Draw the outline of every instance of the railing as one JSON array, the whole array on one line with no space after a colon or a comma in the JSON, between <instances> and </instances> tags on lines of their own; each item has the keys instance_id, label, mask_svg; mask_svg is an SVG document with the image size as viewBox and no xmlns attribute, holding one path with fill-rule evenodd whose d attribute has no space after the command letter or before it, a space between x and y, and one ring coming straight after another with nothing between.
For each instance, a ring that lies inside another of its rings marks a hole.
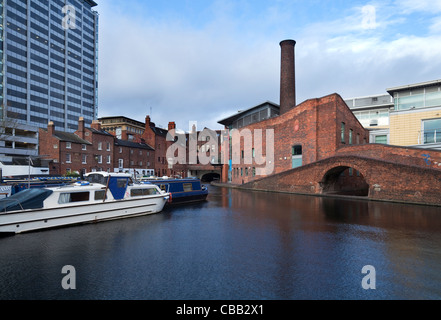
<instances>
[{"instance_id":1,"label":"railing","mask_svg":"<svg viewBox=\"0 0 441 320\"><path fill-rule=\"evenodd\" d=\"M422 144L441 143L441 128L433 130L421 132L421 137L419 143Z\"/></svg>"}]
</instances>

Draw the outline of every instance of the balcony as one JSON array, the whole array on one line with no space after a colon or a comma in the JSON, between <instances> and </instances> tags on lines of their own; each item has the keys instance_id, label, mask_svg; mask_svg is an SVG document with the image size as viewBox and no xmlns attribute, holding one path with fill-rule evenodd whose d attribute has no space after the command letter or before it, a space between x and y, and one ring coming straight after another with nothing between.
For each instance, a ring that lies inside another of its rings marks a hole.
<instances>
[{"instance_id":1,"label":"balcony","mask_svg":"<svg viewBox=\"0 0 441 320\"><path fill-rule=\"evenodd\" d=\"M441 128L433 130L420 132L419 143L420 144L428 144L441 143Z\"/></svg>"}]
</instances>

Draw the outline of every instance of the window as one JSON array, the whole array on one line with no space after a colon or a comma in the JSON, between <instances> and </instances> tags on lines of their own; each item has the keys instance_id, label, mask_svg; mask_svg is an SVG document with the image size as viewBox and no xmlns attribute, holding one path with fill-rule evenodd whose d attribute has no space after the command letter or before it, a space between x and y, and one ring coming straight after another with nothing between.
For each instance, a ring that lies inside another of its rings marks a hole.
<instances>
[{"instance_id":1,"label":"window","mask_svg":"<svg viewBox=\"0 0 441 320\"><path fill-rule=\"evenodd\" d=\"M98 155L97 157L97 161L100 165L102 162L102 155Z\"/></svg>"},{"instance_id":2,"label":"window","mask_svg":"<svg viewBox=\"0 0 441 320\"><path fill-rule=\"evenodd\" d=\"M122 147L119 148L119 152L120 154L124 151L122 151Z\"/></svg>"},{"instance_id":3,"label":"window","mask_svg":"<svg viewBox=\"0 0 441 320\"><path fill-rule=\"evenodd\" d=\"M89 192L79 192L75 193L61 193L59 197L58 203L61 204L71 203L78 202L82 202L89 201Z\"/></svg>"},{"instance_id":4,"label":"window","mask_svg":"<svg viewBox=\"0 0 441 320\"><path fill-rule=\"evenodd\" d=\"M441 142L441 119L431 119L429 120L424 120L423 123L423 143L426 144L433 143L437 143Z\"/></svg>"},{"instance_id":5,"label":"window","mask_svg":"<svg viewBox=\"0 0 441 320\"><path fill-rule=\"evenodd\" d=\"M183 188L184 192L188 192L193 191L192 184L190 183L185 183L184 185L183 183Z\"/></svg>"},{"instance_id":6,"label":"window","mask_svg":"<svg viewBox=\"0 0 441 320\"><path fill-rule=\"evenodd\" d=\"M66 142L66 149L71 149L71 142Z\"/></svg>"},{"instance_id":7,"label":"window","mask_svg":"<svg viewBox=\"0 0 441 320\"><path fill-rule=\"evenodd\" d=\"M302 155L302 147L301 145L297 145L293 147L292 148L292 155L294 156L298 155Z\"/></svg>"},{"instance_id":8,"label":"window","mask_svg":"<svg viewBox=\"0 0 441 320\"><path fill-rule=\"evenodd\" d=\"M87 145L83 144L82 146L82 150L87 150Z\"/></svg>"},{"instance_id":9,"label":"window","mask_svg":"<svg viewBox=\"0 0 441 320\"><path fill-rule=\"evenodd\" d=\"M87 156L88 155L84 154L82 156L82 164L87 164Z\"/></svg>"},{"instance_id":10,"label":"window","mask_svg":"<svg viewBox=\"0 0 441 320\"><path fill-rule=\"evenodd\" d=\"M387 144L387 135L379 135L375 136L375 143L382 144Z\"/></svg>"},{"instance_id":11,"label":"window","mask_svg":"<svg viewBox=\"0 0 441 320\"><path fill-rule=\"evenodd\" d=\"M66 156L66 163L71 163L71 154L67 153Z\"/></svg>"},{"instance_id":12,"label":"window","mask_svg":"<svg viewBox=\"0 0 441 320\"><path fill-rule=\"evenodd\" d=\"M110 151L111 151L111 145L108 141L107 144L107 149L105 150Z\"/></svg>"},{"instance_id":13,"label":"window","mask_svg":"<svg viewBox=\"0 0 441 320\"><path fill-rule=\"evenodd\" d=\"M134 197L138 196L153 195L157 193L157 190L154 188L141 188L139 189L131 189L131 196Z\"/></svg>"},{"instance_id":14,"label":"window","mask_svg":"<svg viewBox=\"0 0 441 320\"><path fill-rule=\"evenodd\" d=\"M349 131L349 144L352 145L353 143L353 131L351 128Z\"/></svg>"},{"instance_id":15,"label":"window","mask_svg":"<svg viewBox=\"0 0 441 320\"><path fill-rule=\"evenodd\" d=\"M343 121L341 124L341 142L344 143L345 143L345 124Z\"/></svg>"},{"instance_id":16,"label":"window","mask_svg":"<svg viewBox=\"0 0 441 320\"><path fill-rule=\"evenodd\" d=\"M107 155L107 164L111 164L111 156L109 155Z\"/></svg>"},{"instance_id":17,"label":"window","mask_svg":"<svg viewBox=\"0 0 441 320\"><path fill-rule=\"evenodd\" d=\"M252 169L252 176L255 177L256 175L256 169L254 166Z\"/></svg>"},{"instance_id":18,"label":"window","mask_svg":"<svg viewBox=\"0 0 441 320\"><path fill-rule=\"evenodd\" d=\"M124 167L123 162L124 164L124 160L123 159L119 159L118 162L118 168L121 169Z\"/></svg>"},{"instance_id":19,"label":"window","mask_svg":"<svg viewBox=\"0 0 441 320\"><path fill-rule=\"evenodd\" d=\"M117 178L117 188L124 189L127 187L128 179L124 178Z\"/></svg>"},{"instance_id":20,"label":"window","mask_svg":"<svg viewBox=\"0 0 441 320\"><path fill-rule=\"evenodd\" d=\"M98 150L102 150L102 142L98 142Z\"/></svg>"},{"instance_id":21,"label":"window","mask_svg":"<svg viewBox=\"0 0 441 320\"><path fill-rule=\"evenodd\" d=\"M105 192L106 194L105 190L97 190L99 191L95 191L95 195L94 199L97 200L104 200L105 198Z\"/></svg>"},{"instance_id":22,"label":"window","mask_svg":"<svg viewBox=\"0 0 441 320\"><path fill-rule=\"evenodd\" d=\"M302 166L303 162L302 147L301 145L296 145L292 147L292 167L293 169Z\"/></svg>"}]
</instances>

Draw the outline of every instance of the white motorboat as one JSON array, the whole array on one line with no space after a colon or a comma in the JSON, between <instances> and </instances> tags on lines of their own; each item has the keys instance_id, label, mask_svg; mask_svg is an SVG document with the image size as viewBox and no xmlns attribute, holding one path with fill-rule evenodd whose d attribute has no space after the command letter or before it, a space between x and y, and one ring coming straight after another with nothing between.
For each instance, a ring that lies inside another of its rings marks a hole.
<instances>
[{"instance_id":1,"label":"white motorboat","mask_svg":"<svg viewBox=\"0 0 441 320\"><path fill-rule=\"evenodd\" d=\"M50 188L33 188L21 191L8 198L0 200L0 233L19 233L76 224L96 222L157 213L162 211L163 207L169 199L169 193L160 190L157 185L133 183L131 175L122 173L93 172L86 174L86 180L66 186Z\"/></svg>"}]
</instances>

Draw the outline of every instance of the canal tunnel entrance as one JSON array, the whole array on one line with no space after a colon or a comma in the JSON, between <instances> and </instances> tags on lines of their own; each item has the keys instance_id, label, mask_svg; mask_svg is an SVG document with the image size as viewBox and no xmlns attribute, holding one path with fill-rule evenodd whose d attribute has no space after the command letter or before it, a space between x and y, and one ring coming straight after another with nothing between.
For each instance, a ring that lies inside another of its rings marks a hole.
<instances>
[{"instance_id":1,"label":"canal tunnel entrance","mask_svg":"<svg viewBox=\"0 0 441 320\"><path fill-rule=\"evenodd\" d=\"M357 170L351 167L345 166L340 166L331 169L324 175L323 179L320 184L321 184L323 194L335 194L339 195L362 196L369 196L369 185L366 181L363 175Z\"/></svg>"},{"instance_id":2,"label":"canal tunnel entrance","mask_svg":"<svg viewBox=\"0 0 441 320\"><path fill-rule=\"evenodd\" d=\"M220 180L220 174L216 173L206 173L208 174L204 174L201 178L202 183L203 182L207 182L218 181Z\"/></svg>"}]
</instances>

